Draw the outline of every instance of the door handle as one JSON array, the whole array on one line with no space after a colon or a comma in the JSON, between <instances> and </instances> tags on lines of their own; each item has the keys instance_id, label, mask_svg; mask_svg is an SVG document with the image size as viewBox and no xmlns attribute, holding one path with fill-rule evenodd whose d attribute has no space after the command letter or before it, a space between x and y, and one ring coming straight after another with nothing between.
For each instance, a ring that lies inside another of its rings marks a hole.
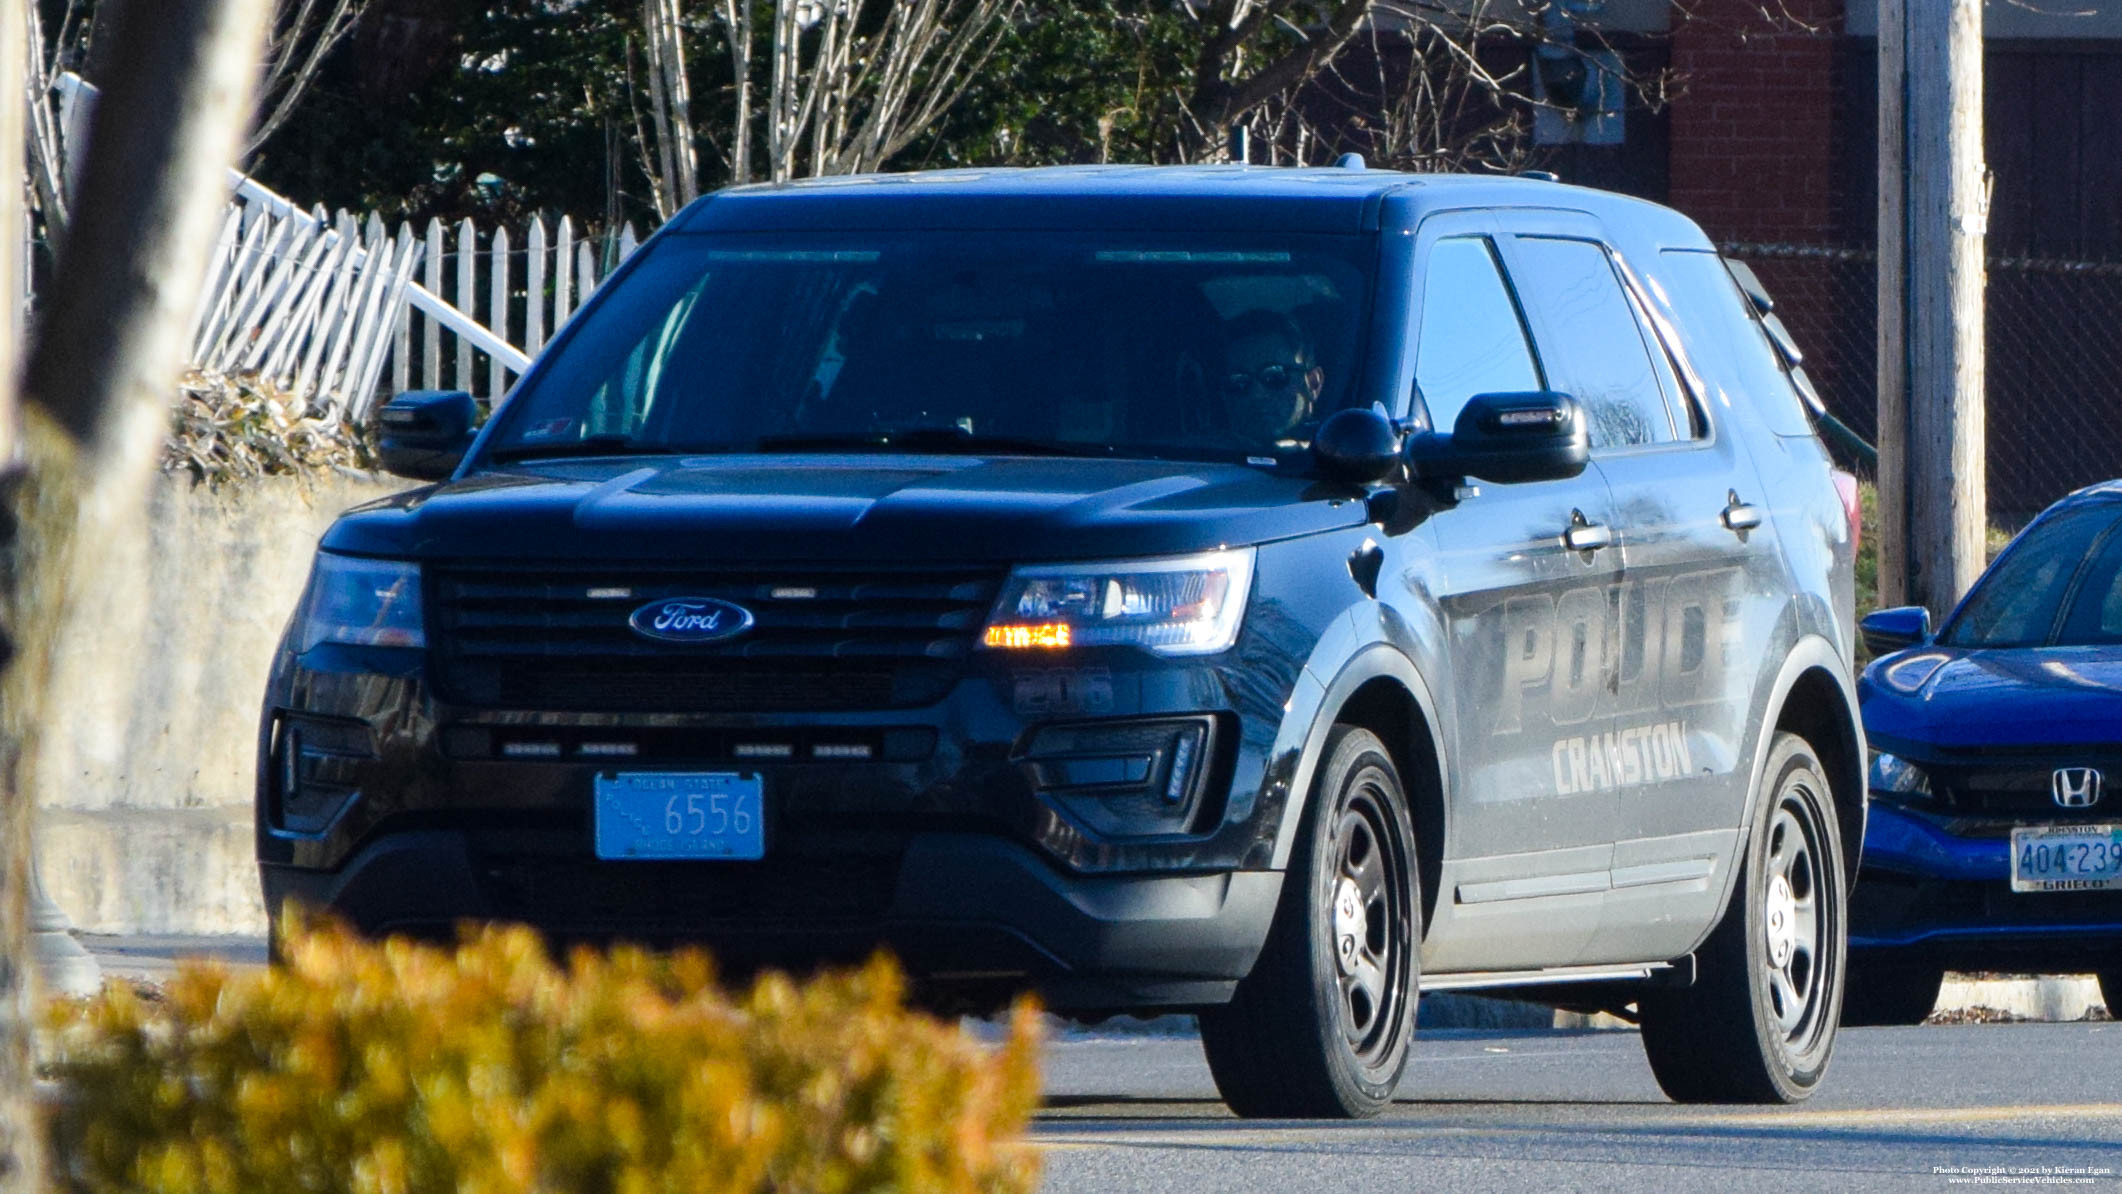
<instances>
[{"instance_id":1,"label":"door handle","mask_svg":"<svg viewBox=\"0 0 2122 1194\"><path fill-rule=\"evenodd\" d=\"M1720 520L1727 529L1736 532L1745 532L1759 527L1765 518L1760 507L1743 503L1734 490L1728 492L1728 504L1720 514Z\"/></svg>"},{"instance_id":2,"label":"door handle","mask_svg":"<svg viewBox=\"0 0 2122 1194\"><path fill-rule=\"evenodd\" d=\"M1590 523L1580 510L1572 510L1572 523L1563 534L1564 546L1570 550L1590 553L1614 545L1614 536L1612 529L1606 525Z\"/></svg>"}]
</instances>

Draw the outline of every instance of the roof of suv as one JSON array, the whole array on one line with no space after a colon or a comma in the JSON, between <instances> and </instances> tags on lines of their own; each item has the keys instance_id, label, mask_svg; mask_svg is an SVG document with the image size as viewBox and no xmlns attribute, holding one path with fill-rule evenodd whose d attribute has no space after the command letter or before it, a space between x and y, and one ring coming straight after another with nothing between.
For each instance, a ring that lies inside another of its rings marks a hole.
<instances>
[{"instance_id":1,"label":"roof of suv","mask_svg":"<svg viewBox=\"0 0 2122 1194\"><path fill-rule=\"evenodd\" d=\"M1612 193L1521 177L1401 173L1387 170L1242 166L1107 166L951 170L843 176L733 188L702 199L679 218L679 230L794 230L831 227L959 228L1084 227L1179 228L1346 232L1375 228L1380 204L1389 194L1404 194L1428 207L1557 206L1615 216L1686 221L1666 208Z\"/></svg>"}]
</instances>

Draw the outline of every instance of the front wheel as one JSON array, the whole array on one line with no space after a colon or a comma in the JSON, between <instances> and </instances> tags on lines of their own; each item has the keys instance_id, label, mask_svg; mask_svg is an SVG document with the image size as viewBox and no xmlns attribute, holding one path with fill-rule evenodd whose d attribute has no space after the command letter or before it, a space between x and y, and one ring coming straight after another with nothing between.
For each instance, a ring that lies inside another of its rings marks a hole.
<instances>
[{"instance_id":1,"label":"front wheel","mask_svg":"<svg viewBox=\"0 0 2122 1194\"><path fill-rule=\"evenodd\" d=\"M1823 1076L1833 1048L1841 1008L1846 950L1846 871L1826 771L1805 739L1778 732L1761 780L1767 798L1758 802L1738 882L1722 921L1697 956L1697 978L1691 987L1648 994L1640 1002L1642 1043L1660 1087L1677 1102L1791 1103L1809 1097Z\"/></svg>"},{"instance_id":2,"label":"front wheel","mask_svg":"<svg viewBox=\"0 0 2122 1194\"><path fill-rule=\"evenodd\" d=\"M1251 974L1240 983L1232 1003L1200 1014L1203 1048L1218 1090L1234 1112L1248 1118L1351 1118L1375 1115L1388 1103L1407 1062L1418 996L1419 892L1412 830L1400 778L1383 744L1367 730L1341 725L1332 730L1267 942Z\"/></svg>"},{"instance_id":3,"label":"front wheel","mask_svg":"<svg viewBox=\"0 0 2122 1194\"><path fill-rule=\"evenodd\" d=\"M2122 1020L2122 969L2111 969L2098 972L2097 977L2098 983L2109 1017L2115 1020Z\"/></svg>"}]
</instances>

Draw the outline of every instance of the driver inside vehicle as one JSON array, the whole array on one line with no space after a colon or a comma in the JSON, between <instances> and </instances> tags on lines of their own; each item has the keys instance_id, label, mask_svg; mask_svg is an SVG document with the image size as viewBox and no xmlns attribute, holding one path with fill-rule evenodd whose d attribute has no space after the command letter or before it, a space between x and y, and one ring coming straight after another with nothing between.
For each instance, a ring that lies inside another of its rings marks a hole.
<instances>
[{"instance_id":1,"label":"driver inside vehicle","mask_svg":"<svg viewBox=\"0 0 2122 1194\"><path fill-rule=\"evenodd\" d=\"M1271 310L1255 309L1238 315L1226 323L1223 364L1219 384L1232 436L1248 446L1288 440L1296 429L1311 417L1326 379L1310 339L1292 317Z\"/></svg>"}]
</instances>

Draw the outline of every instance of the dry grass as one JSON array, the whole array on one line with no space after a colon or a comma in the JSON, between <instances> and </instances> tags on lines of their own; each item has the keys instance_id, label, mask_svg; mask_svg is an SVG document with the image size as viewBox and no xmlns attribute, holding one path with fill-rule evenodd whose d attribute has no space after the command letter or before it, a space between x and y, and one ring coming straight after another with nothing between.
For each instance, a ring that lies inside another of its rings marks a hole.
<instances>
[{"instance_id":1,"label":"dry grass","mask_svg":"<svg viewBox=\"0 0 2122 1194\"><path fill-rule=\"evenodd\" d=\"M164 472L189 474L194 481L216 487L281 476L310 477L331 470L371 471L377 462L366 430L345 421L314 416L306 402L252 375L209 374L195 371L183 377L162 462Z\"/></svg>"}]
</instances>

